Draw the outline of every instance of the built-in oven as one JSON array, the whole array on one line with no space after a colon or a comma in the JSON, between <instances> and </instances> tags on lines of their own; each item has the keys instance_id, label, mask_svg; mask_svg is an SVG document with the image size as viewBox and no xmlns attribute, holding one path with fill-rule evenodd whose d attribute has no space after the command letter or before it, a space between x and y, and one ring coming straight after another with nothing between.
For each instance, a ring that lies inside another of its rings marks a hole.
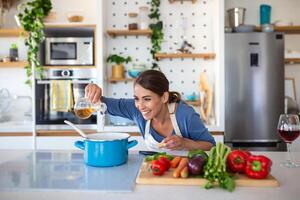
<instances>
[{"instance_id":1,"label":"built-in oven","mask_svg":"<svg viewBox=\"0 0 300 200\"><path fill-rule=\"evenodd\" d=\"M69 80L68 83L71 87L73 102L77 99L84 96L85 88L88 84L92 82L96 82L96 68L88 68L82 69L78 68L66 69L59 69L50 69L46 70L44 78L40 80L36 80L36 98L35 102L36 108L36 122L38 129L48 128L48 129L60 127L64 127L58 125L65 125L63 120L67 120L80 125L87 125L85 126L80 126L83 128L93 128L97 127L97 115L93 114L90 118L86 119L81 119L75 116L73 108L68 111L59 111L53 110L51 105L53 96L53 90L50 88L53 87L53 81L58 80Z\"/></svg>"}]
</instances>

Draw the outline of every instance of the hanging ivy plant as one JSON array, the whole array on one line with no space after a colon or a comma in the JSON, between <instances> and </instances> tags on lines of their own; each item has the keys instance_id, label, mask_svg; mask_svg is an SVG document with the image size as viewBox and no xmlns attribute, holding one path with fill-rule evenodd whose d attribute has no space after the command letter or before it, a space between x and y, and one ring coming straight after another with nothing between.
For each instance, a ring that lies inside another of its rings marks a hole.
<instances>
[{"instance_id":1,"label":"hanging ivy plant","mask_svg":"<svg viewBox=\"0 0 300 200\"><path fill-rule=\"evenodd\" d=\"M36 77L40 79L43 77L43 68L38 60L38 52L40 43L44 40L44 19L49 13L52 8L51 0L35 0L27 2L22 4L18 7L19 11L18 18L23 29L28 32L28 36L25 40L25 45L28 49L27 54L27 59L28 63L26 67L25 66L27 78L26 84L32 85L31 84L32 69L31 66L34 66Z\"/></svg>"},{"instance_id":2,"label":"hanging ivy plant","mask_svg":"<svg viewBox=\"0 0 300 200\"><path fill-rule=\"evenodd\" d=\"M150 18L152 22L149 26L152 31L151 41L152 47L150 51L151 54L154 61L152 64L152 69L157 68L159 68L158 64L156 63L157 59L155 58L155 54L161 50L161 44L163 40L164 36L163 31L163 23L160 19L160 13L159 9L160 5L160 0L151 0L151 5L149 17Z\"/></svg>"}]
</instances>

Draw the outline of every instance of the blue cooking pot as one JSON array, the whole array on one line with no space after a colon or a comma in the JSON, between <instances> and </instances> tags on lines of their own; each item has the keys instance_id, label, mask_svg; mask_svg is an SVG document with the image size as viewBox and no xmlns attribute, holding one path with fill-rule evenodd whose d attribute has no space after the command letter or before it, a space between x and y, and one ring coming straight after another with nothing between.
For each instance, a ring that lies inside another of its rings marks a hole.
<instances>
[{"instance_id":1,"label":"blue cooking pot","mask_svg":"<svg viewBox=\"0 0 300 200\"><path fill-rule=\"evenodd\" d=\"M126 163L128 159L128 149L135 146L138 142L136 140L128 141L130 135L126 133L97 133L95 134L89 134L87 138L83 141L76 141L75 146L84 151L84 160L87 165L101 167L108 167L121 165Z\"/></svg>"}]
</instances>

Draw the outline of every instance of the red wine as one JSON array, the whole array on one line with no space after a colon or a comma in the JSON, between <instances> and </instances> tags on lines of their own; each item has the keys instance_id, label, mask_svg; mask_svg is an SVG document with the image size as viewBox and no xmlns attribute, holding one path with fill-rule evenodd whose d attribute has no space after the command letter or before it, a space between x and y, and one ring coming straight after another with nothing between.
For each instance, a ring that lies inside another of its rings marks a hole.
<instances>
[{"instance_id":1,"label":"red wine","mask_svg":"<svg viewBox=\"0 0 300 200\"><path fill-rule=\"evenodd\" d=\"M278 130L278 131L280 135L283 139L285 142L290 143L294 141L296 139L297 139L300 134L300 130L287 131L285 130Z\"/></svg>"}]
</instances>

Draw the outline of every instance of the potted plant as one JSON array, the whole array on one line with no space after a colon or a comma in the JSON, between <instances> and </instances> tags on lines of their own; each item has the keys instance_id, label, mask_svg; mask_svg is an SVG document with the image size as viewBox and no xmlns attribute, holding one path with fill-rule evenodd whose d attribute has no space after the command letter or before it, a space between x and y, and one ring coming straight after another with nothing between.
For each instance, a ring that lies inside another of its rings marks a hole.
<instances>
[{"instance_id":1,"label":"potted plant","mask_svg":"<svg viewBox=\"0 0 300 200\"><path fill-rule=\"evenodd\" d=\"M106 61L109 63L113 63L114 65L112 67L112 78L117 79L121 79L125 77L125 69L123 63L127 63L126 64L132 61L131 56L125 57L118 55L114 54L110 54L112 55L109 55Z\"/></svg>"},{"instance_id":2,"label":"potted plant","mask_svg":"<svg viewBox=\"0 0 300 200\"><path fill-rule=\"evenodd\" d=\"M0 28L3 28L4 24L4 22L8 19L5 19L6 14L11 8L15 6L15 4L20 0L0 0Z\"/></svg>"},{"instance_id":3,"label":"potted plant","mask_svg":"<svg viewBox=\"0 0 300 200\"><path fill-rule=\"evenodd\" d=\"M38 52L40 44L44 39L44 19L49 13L52 8L51 0L34 0L32 1L27 1L19 5L18 8L19 12L17 16L24 31L28 32L28 36L25 40L25 45L28 49L27 54L27 58L28 64L25 68L28 79L25 83L31 85L31 81L30 77L32 76L32 70L34 70L38 78L43 78L43 69L39 62L38 57Z\"/></svg>"},{"instance_id":4,"label":"potted plant","mask_svg":"<svg viewBox=\"0 0 300 200\"><path fill-rule=\"evenodd\" d=\"M9 56L12 62L13 61L18 61L18 49L17 44L13 43L14 44L11 44L9 51Z\"/></svg>"}]
</instances>

